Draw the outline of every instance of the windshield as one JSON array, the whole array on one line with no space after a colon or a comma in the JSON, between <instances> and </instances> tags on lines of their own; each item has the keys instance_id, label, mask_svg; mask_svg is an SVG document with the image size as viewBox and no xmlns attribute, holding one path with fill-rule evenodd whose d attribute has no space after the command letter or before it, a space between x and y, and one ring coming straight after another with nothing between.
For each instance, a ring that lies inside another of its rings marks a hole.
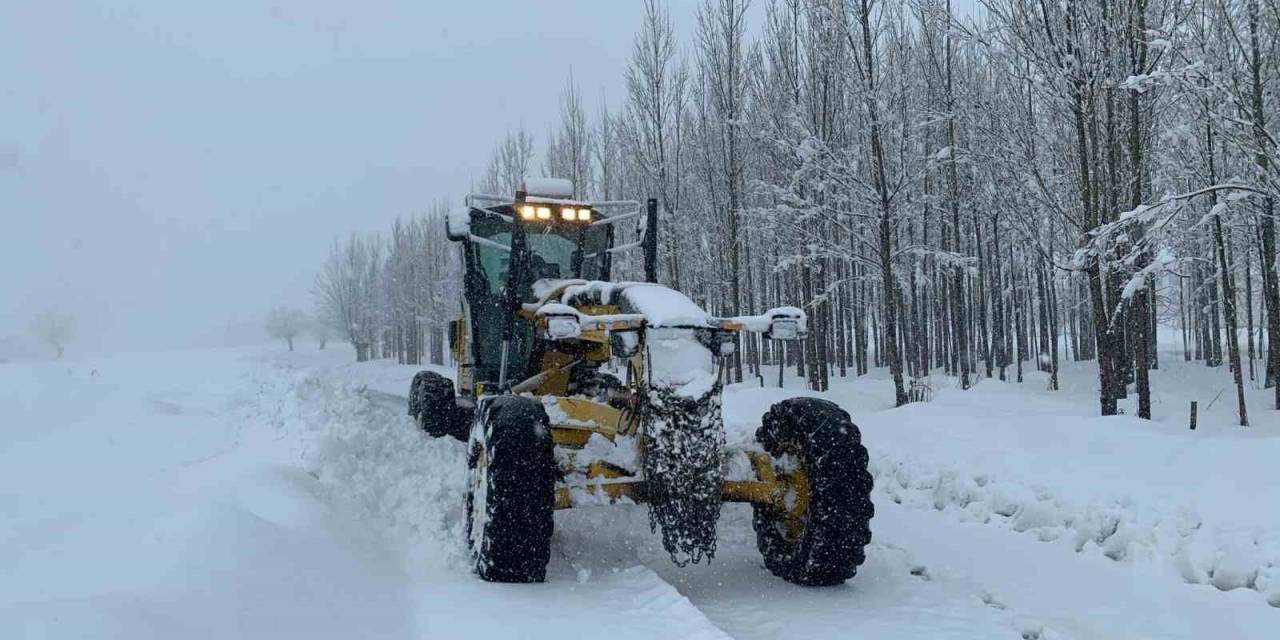
<instances>
[{"instance_id":1,"label":"windshield","mask_svg":"<svg viewBox=\"0 0 1280 640\"><path fill-rule=\"evenodd\" d=\"M546 278L557 279L573 277L572 262L577 243L563 236L552 234L538 234L526 236L531 256L533 280ZM501 292L509 276L511 253L490 245L482 244L477 247L480 267L485 272L485 279L491 293L497 294ZM508 248L511 244L512 236L511 232L499 232L488 238Z\"/></svg>"},{"instance_id":2,"label":"windshield","mask_svg":"<svg viewBox=\"0 0 1280 640\"><path fill-rule=\"evenodd\" d=\"M609 241L609 229L603 225L588 227L549 225L541 229L528 228L525 239L530 253L530 283L540 279L580 278L590 280L607 279L607 252ZM503 291L510 276L511 254L508 249L512 242L512 224L495 216L486 216L486 220L472 222L472 233L495 243L475 243L477 268L481 271L489 293L497 295ZM529 299L533 293L529 290L520 292L522 298Z\"/></svg>"}]
</instances>

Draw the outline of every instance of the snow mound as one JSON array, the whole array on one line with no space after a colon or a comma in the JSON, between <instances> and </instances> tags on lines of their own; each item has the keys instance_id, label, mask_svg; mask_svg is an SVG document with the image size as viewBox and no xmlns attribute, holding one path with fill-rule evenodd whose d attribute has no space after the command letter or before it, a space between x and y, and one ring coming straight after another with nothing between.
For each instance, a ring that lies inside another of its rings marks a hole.
<instances>
[{"instance_id":1,"label":"snow mound","mask_svg":"<svg viewBox=\"0 0 1280 640\"><path fill-rule=\"evenodd\" d=\"M464 444L451 438L430 438L414 425L397 398L321 373L299 371L263 381L263 385L279 387L266 394L280 404L261 408L273 415L277 428L300 441L303 467L318 480L327 497L344 502L360 518L378 522L413 553L423 552L447 566L464 570L469 558L462 543L464 527L462 510L466 484Z\"/></svg>"},{"instance_id":2,"label":"snow mound","mask_svg":"<svg viewBox=\"0 0 1280 640\"><path fill-rule=\"evenodd\" d=\"M1187 508L1167 514L1145 509L1126 497L1080 505L1062 498L1043 486L981 474L968 474L953 468L893 457L873 450L871 460L877 496L900 505L949 513L958 521L997 526L1032 536L1043 542L1067 546L1079 553L1097 554L1114 561L1160 565L1173 570L1187 583L1211 585L1223 591L1242 588L1260 592L1271 606L1280 607L1280 533L1258 528L1215 526Z\"/></svg>"}]
</instances>

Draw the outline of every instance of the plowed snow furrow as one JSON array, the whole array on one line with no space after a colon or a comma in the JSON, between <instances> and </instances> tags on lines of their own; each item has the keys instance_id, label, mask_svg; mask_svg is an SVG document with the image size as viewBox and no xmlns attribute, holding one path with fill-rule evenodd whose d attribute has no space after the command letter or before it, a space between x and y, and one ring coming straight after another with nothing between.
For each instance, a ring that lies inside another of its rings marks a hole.
<instances>
[{"instance_id":1,"label":"plowed snow furrow","mask_svg":"<svg viewBox=\"0 0 1280 640\"><path fill-rule=\"evenodd\" d=\"M548 582L540 585L505 585L483 583L470 574L462 544L463 444L448 438L432 439L419 431L405 414L405 398L329 376L298 371L263 385L280 385L281 406L268 412L287 417L277 426L302 442L305 463L332 495L333 501L387 532L405 547L417 605L416 624L426 637L448 634L461 623L474 635L492 634L496 637L578 637L587 629L606 630L612 639L682 638L716 640L728 638L679 592L650 569L632 562L596 572L575 565L561 549L548 568ZM463 610L472 612L466 620L456 619Z\"/></svg>"}]
</instances>

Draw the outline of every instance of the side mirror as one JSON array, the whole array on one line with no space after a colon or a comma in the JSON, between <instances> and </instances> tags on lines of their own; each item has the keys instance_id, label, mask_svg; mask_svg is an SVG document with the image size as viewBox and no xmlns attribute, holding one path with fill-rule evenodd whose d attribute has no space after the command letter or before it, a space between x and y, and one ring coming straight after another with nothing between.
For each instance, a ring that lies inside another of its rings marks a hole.
<instances>
[{"instance_id":1,"label":"side mirror","mask_svg":"<svg viewBox=\"0 0 1280 640\"><path fill-rule=\"evenodd\" d=\"M450 241L460 241L467 240L470 236L470 223L471 209L467 206L462 206L450 210L445 220L446 226L446 235Z\"/></svg>"},{"instance_id":2,"label":"side mirror","mask_svg":"<svg viewBox=\"0 0 1280 640\"><path fill-rule=\"evenodd\" d=\"M634 356L639 350L640 339L638 331L614 331L610 333L610 347L612 356L625 359Z\"/></svg>"},{"instance_id":3,"label":"side mirror","mask_svg":"<svg viewBox=\"0 0 1280 640\"><path fill-rule=\"evenodd\" d=\"M766 315L769 320L769 327L765 334L766 338L774 340L792 340L804 337L807 330L807 317L803 310L793 307L783 307L769 310Z\"/></svg>"},{"instance_id":4,"label":"side mirror","mask_svg":"<svg viewBox=\"0 0 1280 640\"><path fill-rule=\"evenodd\" d=\"M546 315L546 324L545 337L550 340L561 340L577 338L581 335L581 326L577 317L568 315Z\"/></svg>"},{"instance_id":5,"label":"side mirror","mask_svg":"<svg viewBox=\"0 0 1280 640\"><path fill-rule=\"evenodd\" d=\"M735 342L735 332L716 329L695 329L695 334L699 342L714 354L721 356L730 356L736 352L737 346Z\"/></svg>"},{"instance_id":6,"label":"side mirror","mask_svg":"<svg viewBox=\"0 0 1280 640\"><path fill-rule=\"evenodd\" d=\"M798 324L794 319L774 319L770 324L766 337L773 340L794 340L801 336Z\"/></svg>"},{"instance_id":7,"label":"side mirror","mask_svg":"<svg viewBox=\"0 0 1280 640\"><path fill-rule=\"evenodd\" d=\"M567 305L553 303L541 306L537 311L537 316L544 324L543 338L550 340L564 340L578 338L581 334L581 323L578 312L574 308Z\"/></svg>"}]
</instances>

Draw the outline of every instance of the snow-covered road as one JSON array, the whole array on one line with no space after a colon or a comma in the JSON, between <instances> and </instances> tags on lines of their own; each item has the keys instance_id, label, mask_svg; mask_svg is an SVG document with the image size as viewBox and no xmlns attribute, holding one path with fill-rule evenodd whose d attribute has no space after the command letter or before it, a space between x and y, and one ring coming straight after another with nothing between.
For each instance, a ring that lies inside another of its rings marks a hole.
<instances>
[{"instance_id":1,"label":"snow-covered road","mask_svg":"<svg viewBox=\"0 0 1280 640\"><path fill-rule=\"evenodd\" d=\"M859 577L839 588L806 590L777 580L761 567L745 506L725 506L717 556L710 565L675 568L650 532L643 506L560 512L547 584L495 586L470 577L460 542L463 474L460 443L427 438L413 429L398 398L415 369L382 363L346 364L349 353L238 349L133 354L59 363L0 363L0 638L365 638L556 637L667 638L1280 638L1280 419L1256 394L1253 431L1237 432L1219 406L1207 412L1195 434L1180 426L1180 405L1193 395L1215 393L1226 376L1174 362L1158 374L1157 422L1091 417L1088 368L1066 371L1064 391L1049 394L1038 376L1022 386L986 381L967 393L944 388L932 402L891 411L883 379L842 383L826 396L844 405L863 428L877 477L875 537ZM732 438L743 438L767 405L802 390L731 387L725 403Z\"/></svg>"}]
</instances>

